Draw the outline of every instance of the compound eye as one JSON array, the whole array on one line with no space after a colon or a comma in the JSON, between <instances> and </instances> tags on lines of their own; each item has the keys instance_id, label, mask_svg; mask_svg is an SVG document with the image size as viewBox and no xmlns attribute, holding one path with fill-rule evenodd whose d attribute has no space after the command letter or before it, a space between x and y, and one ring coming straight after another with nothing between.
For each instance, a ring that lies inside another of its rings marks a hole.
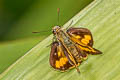
<instances>
[{"instance_id":1,"label":"compound eye","mask_svg":"<svg viewBox=\"0 0 120 80\"><path fill-rule=\"evenodd\" d=\"M55 30L51 31L54 33L52 34L56 34L56 31Z\"/></svg>"}]
</instances>

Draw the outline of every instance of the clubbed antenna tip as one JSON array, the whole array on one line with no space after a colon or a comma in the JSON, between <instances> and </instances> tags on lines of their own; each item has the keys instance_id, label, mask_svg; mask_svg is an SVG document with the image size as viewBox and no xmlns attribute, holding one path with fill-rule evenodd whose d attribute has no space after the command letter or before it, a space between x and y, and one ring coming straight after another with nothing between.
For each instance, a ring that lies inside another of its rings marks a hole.
<instances>
[{"instance_id":1,"label":"clubbed antenna tip","mask_svg":"<svg viewBox=\"0 0 120 80\"><path fill-rule=\"evenodd\" d=\"M57 8L58 20L58 26L59 24L59 20L60 8Z\"/></svg>"}]
</instances>

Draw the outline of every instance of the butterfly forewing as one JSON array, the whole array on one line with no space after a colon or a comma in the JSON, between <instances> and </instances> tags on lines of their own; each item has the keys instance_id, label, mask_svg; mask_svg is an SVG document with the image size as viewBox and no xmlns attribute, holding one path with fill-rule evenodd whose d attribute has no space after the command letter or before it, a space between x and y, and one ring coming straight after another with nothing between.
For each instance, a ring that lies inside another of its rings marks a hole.
<instances>
[{"instance_id":1,"label":"butterfly forewing","mask_svg":"<svg viewBox=\"0 0 120 80\"><path fill-rule=\"evenodd\" d=\"M87 29L85 28L69 28L67 31L67 32L70 37L74 42L79 44L82 45L87 45L92 47L93 43L93 40L91 32Z\"/></svg>"},{"instance_id":2,"label":"butterfly forewing","mask_svg":"<svg viewBox=\"0 0 120 80\"><path fill-rule=\"evenodd\" d=\"M52 44L50 56L50 64L52 67L61 71L64 71L71 68L76 67L72 64L74 63L71 61L67 52L65 49L66 48L62 48L64 47L58 43L60 42L55 41L57 42L53 42ZM64 50L63 51L63 49L64 49Z\"/></svg>"},{"instance_id":3,"label":"butterfly forewing","mask_svg":"<svg viewBox=\"0 0 120 80\"><path fill-rule=\"evenodd\" d=\"M81 50L78 50L82 52L80 53L94 54L100 54L102 53L98 50L94 48L92 48L93 44L93 40L91 32L87 29L85 28L71 28L67 30L67 34L69 35L71 40L75 43L76 43L76 44L78 48L79 49Z\"/></svg>"}]
</instances>

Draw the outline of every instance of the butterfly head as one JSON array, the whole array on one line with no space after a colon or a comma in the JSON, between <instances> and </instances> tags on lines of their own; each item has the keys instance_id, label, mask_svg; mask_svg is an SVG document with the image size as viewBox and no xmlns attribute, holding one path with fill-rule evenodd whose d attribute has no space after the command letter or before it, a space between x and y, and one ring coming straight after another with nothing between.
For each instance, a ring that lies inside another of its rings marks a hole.
<instances>
[{"instance_id":1,"label":"butterfly head","mask_svg":"<svg viewBox=\"0 0 120 80\"><path fill-rule=\"evenodd\" d=\"M56 34L60 31L61 27L59 26L54 26L52 29L53 34Z\"/></svg>"}]
</instances>

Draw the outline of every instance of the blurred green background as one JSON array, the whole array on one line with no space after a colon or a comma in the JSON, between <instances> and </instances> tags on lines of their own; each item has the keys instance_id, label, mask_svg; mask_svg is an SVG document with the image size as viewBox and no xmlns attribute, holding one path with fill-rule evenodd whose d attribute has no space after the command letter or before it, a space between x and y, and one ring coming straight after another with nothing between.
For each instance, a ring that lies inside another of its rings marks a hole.
<instances>
[{"instance_id":1,"label":"blurred green background","mask_svg":"<svg viewBox=\"0 0 120 80\"><path fill-rule=\"evenodd\" d=\"M56 25L57 25L57 8L60 8L60 20L59 25L61 26L64 24L76 14L85 7L93 1L94 0L0 0L0 73L1 73L6 69L13 63L22 56L39 42L43 40L43 39L51 34L51 32L51 28ZM41 34L35 34L31 33L34 31L41 31ZM45 30L50 30L50 31L46 32L42 32L43 31L47 31Z\"/></svg>"}]
</instances>

